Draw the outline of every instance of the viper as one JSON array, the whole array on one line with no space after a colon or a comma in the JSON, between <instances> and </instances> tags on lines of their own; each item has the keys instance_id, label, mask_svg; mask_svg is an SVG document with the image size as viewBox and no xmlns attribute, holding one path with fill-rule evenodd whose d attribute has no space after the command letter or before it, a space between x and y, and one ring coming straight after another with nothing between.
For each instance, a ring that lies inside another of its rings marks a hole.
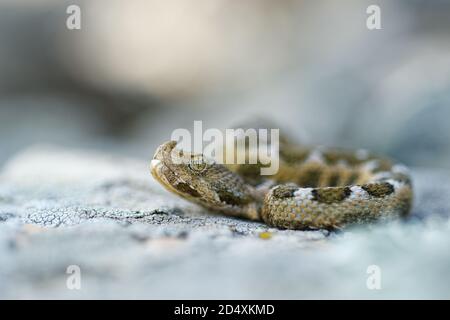
<instances>
[{"instance_id":1,"label":"viper","mask_svg":"<svg viewBox=\"0 0 450 320\"><path fill-rule=\"evenodd\" d=\"M176 141L168 141L157 148L151 164L151 172L154 178L167 189L175 194L215 212L231 216L263 221L270 226L286 229L340 229L350 225L361 224L393 219L407 216L411 208L413 196L411 177L406 167L387 158L374 155L365 150L351 150L336 148L314 147L306 147L287 142L280 143L279 152L279 171L271 176L260 176L261 164L240 164L225 165L205 160L202 155L188 153L178 149Z\"/></svg>"}]
</instances>

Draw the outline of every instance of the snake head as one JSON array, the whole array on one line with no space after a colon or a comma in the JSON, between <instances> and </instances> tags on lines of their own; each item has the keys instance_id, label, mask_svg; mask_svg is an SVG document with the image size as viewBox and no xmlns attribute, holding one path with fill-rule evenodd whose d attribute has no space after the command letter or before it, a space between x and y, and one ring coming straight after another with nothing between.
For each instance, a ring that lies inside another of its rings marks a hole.
<instances>
[{"instance_id":1,"label":"snake head","mask_svg":"<svg viewBox=\"0 0 450 320\"><path fill-rule=\"evenodd\" d=\"M188 153L176 148L177 141L170 141L161 145L156 151L151 164L151 172L154 178L168 190L188 200L196 203L213 210L225 212L229 214L240 216L247 216L248 207L255 202L254 192L251 187L244 183L242 178L228 170L225 166L216 163L211 160L205 159L202 155Z\"/></svg>"}]
</instances>

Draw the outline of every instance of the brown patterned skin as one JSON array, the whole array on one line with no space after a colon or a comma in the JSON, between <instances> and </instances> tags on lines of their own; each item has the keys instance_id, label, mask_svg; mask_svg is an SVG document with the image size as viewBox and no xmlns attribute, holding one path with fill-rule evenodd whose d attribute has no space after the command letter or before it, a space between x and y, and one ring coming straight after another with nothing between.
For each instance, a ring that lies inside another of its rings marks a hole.
<instances>
[{"instance_id":1,"label":"brown patterned skin","mask_svg":"<svg viewBox=\"0 0 450 320\"><path fill-rule=\"evenodd\" d=\"M151 165L151 172L155 179L172 192L209 209L228 215L263 221L271 226L290 229L337 229L353 224L360 224L406 216L410 210L413 196L411 180L407 170L404 166L393 163L389 160L373 156L364 151L354 151L318 148L304 148L285 143L280 148L280 168L277 174L272 176L260 176L259 165L233 165L227 166L201 161L193 161L188 159L203 159L201 155L186 154L176 148L176 142L170 141L158 147ZM180 158L187 161L173 161Z\"/></svg>"}]
</instances>

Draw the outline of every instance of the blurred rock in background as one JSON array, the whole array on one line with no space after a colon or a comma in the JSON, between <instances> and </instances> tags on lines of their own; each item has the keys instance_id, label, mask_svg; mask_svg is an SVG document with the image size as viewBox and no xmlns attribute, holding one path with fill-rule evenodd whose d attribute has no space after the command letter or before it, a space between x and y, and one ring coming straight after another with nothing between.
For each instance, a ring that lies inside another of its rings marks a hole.
<instances>
[{"instance_id":1,"label":"blurred rock in background","mask_svg":"<svg viewBox=\"0 0 450 320\"><path fill-rule=\"evenodd\" d=\"M376 1L381 8L382 30L366 29L366 8L373 2L354 0L342 2L329 1L257 1L233 2L222 0L118 1L0 0L0 163L29 144L44 143L100 149L111 152L149 158L158 144L169 139L172 131L180 127L192 128L193 120L203 120L205 126L224 128L256 115L271 119L304 142L368 148L387 153L411 165L449 167L450 127L447 123L450 115L450 3L446 1ZM82 30L66 29L66 7L77 3L81 8Z\"/></svg>"}]
</instances>

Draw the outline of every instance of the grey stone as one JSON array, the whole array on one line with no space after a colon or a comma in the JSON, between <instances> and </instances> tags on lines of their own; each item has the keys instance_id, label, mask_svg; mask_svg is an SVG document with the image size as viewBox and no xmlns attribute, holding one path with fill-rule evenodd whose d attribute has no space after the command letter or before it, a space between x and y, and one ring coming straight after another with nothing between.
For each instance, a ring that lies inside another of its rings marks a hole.
<instances>
[{"instance_id":1,"label":"grey stone","mask_svg":"<svg viewBox=\"0 0 450 320\"><path fill-rule=\"evenodd\" d=\"M343 232L278 230L261 223L231 218L208 212L167 192L150 177L147 161L120 158L88 151L62 149L40 146L23 151L5 165L0 175L0 298L244 298L449 298L450 257L448 251L450 244L450 174L444 170L412 168L417 199L409 220L349 229ZM81 290L70 290L65 284L71 275L65 272L70 265L79 266L81 271ZM369 290L366 284L369 276L367 270L370 265L377 265L381 272L381 290Z\"/></svg>"}]
</instances>

